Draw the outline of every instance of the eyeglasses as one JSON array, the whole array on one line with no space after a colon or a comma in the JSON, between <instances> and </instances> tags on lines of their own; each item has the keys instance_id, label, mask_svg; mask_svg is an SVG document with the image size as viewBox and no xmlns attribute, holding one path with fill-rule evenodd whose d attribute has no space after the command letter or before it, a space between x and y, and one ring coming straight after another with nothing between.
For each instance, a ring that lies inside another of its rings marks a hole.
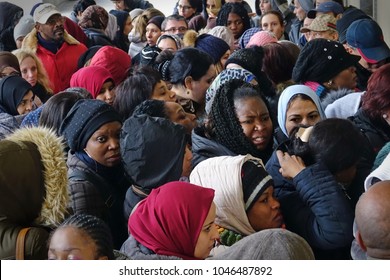
<instances>
[{"instance_id":1,"label":"eyeglasses","mask_svg":"<svg viewBox=\"0 0 390 280\"><path fill-rule=\"evenodd\" d=\"M188 28L186 27L177 27L179 28L172 27L172 28L164 30L164 32L166 32L173 33L177 31L182 32L184 32L188 30Z\"/></svg>"},{"instance_id":2,"label":"eyeglasses","mask_svg":"<svg viewBox=\"0 0 390 280\"><path fill-rule=\"evenodd\" d=\"M178 7L179 10L188 10L193 8L190 6L184 6L179 4Z\"/></svg>"},{"instance_id":3,"label":"eyeglasses","mask_svg":"<svg viewBox=\"0 0 390 280\"><path fill-rule=\"evenodd\" d=\"M60 22L60 24L63 24L65 21L64 17L63 17L59 15L60 16L55 16L54 18L54 16L49 18L46 22L47 25L54 25L58 23L56 22Z\"/></svg>"}]
</instances>

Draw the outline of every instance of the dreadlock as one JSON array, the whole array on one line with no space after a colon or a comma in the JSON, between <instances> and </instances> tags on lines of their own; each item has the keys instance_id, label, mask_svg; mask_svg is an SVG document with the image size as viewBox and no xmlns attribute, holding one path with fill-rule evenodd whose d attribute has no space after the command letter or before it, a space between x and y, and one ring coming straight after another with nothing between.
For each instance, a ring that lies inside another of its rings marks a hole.
<instances>
[{"instance_id":1,"label":"dreadlock","mask_svg":"<svg viewBox=\"0 0 390 280\"><path fill-rule=\"evenodd\" d=\"M109 228L105 222L99 218L95 216L86 214L76 214L71 216L62 223L58 228L69 227L73 227L79 229L87 234L95 243L97 248L96 257L107 256L109 260L115 259L113 250L114 250L112 237L111 232Z\"/></svg>"},{"instance_id":2,"label":"dreadlock","mask_svg":"<svg viewBox=\"0 0 390 280\"><path fill-rule=\"evenodd\" d=\"M262 95L258 86L253 85L237 79L233 79L226 83L217 90L208 119L208 127L206 127L207 133L219 143L220 143L235 153L244 155L249 153L254 156L267 160L272 152L272 143L270 143L270 149L268 148L264 151L259 151L245 135L235 111L234 102L236 100L255 97L261 99L269 109L266 99Z\"/></svg>"}]
</instances>

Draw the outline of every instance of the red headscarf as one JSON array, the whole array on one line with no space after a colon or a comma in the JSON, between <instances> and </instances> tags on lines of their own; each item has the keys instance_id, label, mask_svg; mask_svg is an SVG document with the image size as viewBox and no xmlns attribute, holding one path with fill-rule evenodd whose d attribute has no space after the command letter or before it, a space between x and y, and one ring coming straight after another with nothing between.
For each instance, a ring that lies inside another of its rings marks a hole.
<instances>
[{"instance_id":1,"label":"red headscarf","mask_svg":"<svg viewBox=\"0 0 390 280\"><path fill-rule=\"evenodd\" d=\"M194 256L195 247L200 233L211 206L214 196L214 190L198 186L185 182L177 182L168 183L156 189L153 189L149 196L141 202L130 216L128 225L130 233L137 241L157 254L161 255L174 256L185 259L196 259Z\"/></svg>"},{"instance_id":2,"label":"red headscarf","mask_svg":"<svg viewBox=\"0 0 390 280\"><path fill-rule=\"evenodd\" d=\"M94 100L97 97L104 83L111 79L114 83L114 80L112 76L109 71L104 68L100 66L88 66L80 69L72 75L70 82L70 87L80 87L84 88L89 91L92 95Z\"/></svg>"}]
</instances>

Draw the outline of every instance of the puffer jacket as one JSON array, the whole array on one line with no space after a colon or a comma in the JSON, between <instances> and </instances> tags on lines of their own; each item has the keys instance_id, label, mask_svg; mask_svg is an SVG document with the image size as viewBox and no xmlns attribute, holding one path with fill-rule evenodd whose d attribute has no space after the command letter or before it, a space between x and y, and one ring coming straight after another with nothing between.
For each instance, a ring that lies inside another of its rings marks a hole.
<instances>
[{"instance_id":1,"label":"puffer jacket","mask_svg":"<svg viewBox=\"0 0 390 280\"><path fill-rule=\"evenodd\" d=\"M54 132L41 127L19 129L0 142L0 252L0 259L15 259L15 254L17 235L22 228L33 227L26 235L25 248L25 259L47 259L47 241L50 230L56 228L65 218L67 214L67 207L69 198L67 190L67 171L62 141Z\"/></svg>"},{"instance_id":2,"label":"puffer jacket","mask_svg":"<svg viewBox=\"0 0 390 280\"><path fill-rule=\"evenodd\" d=\"M35 29L27 35L23 41L22 48L34 52L41 60L46 70L51 83L49 88L52 88L54 93L57 93L64 90L69 87L71 76L77 71L78 67L77 65L79 57L87 50L86 46L75 39L65 31L64 36L64 42L59 50L55 54L38 44L37 32Z\"/></svg>"}]
</instances>

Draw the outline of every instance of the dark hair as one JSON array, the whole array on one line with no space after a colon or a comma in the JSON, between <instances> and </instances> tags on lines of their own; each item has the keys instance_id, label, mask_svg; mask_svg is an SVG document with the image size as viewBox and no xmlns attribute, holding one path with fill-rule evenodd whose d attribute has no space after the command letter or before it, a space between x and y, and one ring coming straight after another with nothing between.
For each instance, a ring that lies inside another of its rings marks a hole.
<instances>
[{"instance_id":1,"label":"dark hair","mask_svg":"<svg viewBox=\"0 0 390 280\"><path fill-rule=\"evenodd\" d=\"M264 46L263 47L264 52L263 65L262 69L266 74L271 81L276 85L282 82L289 81L292 77L292 73L295 63L294 58L286 47L278 43L271 43Z\"/></svg>"},{"instance_id":2,"label":"dark hair","mask_svg":"<svg viewBox=\"0 0 390 280\"><path fill-rule=\"evenodd\" d=\"M313 126L308 142L302 142L299 138L295 138L295 134L299 128L298 126L291 131L292 147L290 153L301 157L307 166L316 163L323 163L333 175L352 166L357 163L361 156L361 148L364 143L364 138L358 129L354 126L352 122L346 119L330 118L328 119L322 120Z\"/></svg>"},{"instance_id":3,"label":"dark hair","mask_svg":"<svg viewBox=\"0 0 390 280\"><path fill-rule=\"evenodd\" d=\"M237 79L232 79L218 88L205 126L206 132L210 137L226 147L233 152L237 154L250 154L262 158L269 158L270 154L265 155L266 151L259 152L253 144L249 141L245 135L238 119L234 105L234 101L237 100L249 98L258 98L264 102L269 111L268 103L262 94L258 86L253 85ZM273 151L270 148L270 153ZM272 147L272 140L270 144Z\"/></svg>"},{"instance_id":4,"label":"dark hair","mask_svg":"<svg viewBox=\"0 0 390 280\"><path fill-rule=\"evenodd\" d=\"M161 25L161 30L164 31L165 31L167 24L167 22L172 20L175 21L181 21L185 22L187 28L188 28L188 24L185 18L182 16L178 14L173 14L169 16L164 19Z\"/></svg>"},{"instance_id":5,"label":"dark hair","mask_svg":"<svg viewBox=\"0 0 390 280\"><path fill-rule=\"evenodd\" d=\"M75 103L79 100L84 99L84 97L77 93L67 92L60 92L48 99L43 108L39 120L39 125L49 128L54 129L57 135L59 135L59 130L61 123Z\"/></svg>"},{"instance_id":6,"label":"dark hair","mask_svg":"<svg viewBox=\"0 0 390 280\"><path fill-rule=\"evenodd\" d=\"M161 77L158 72L154 69L148 66L140 66L132 69L130 76L125 79L116 89L116 97L113 106L121 116L124 121L133 114L134 108L145 100L150 99L154 89L155 85L161 81Z\"/></svg>"},{"instance_id":7,"label":"dark hair","mask_svg":"<svg viewBox=\"0 0 390 280\"><path fill-rule=\"evenodd\" d=\"M66 219L57 229L68 227L73 227L78 229L82 231L88 235L94 242L97 248L96 257L102 257L107 256L110 261L115 259L113 250L114 248L111 231L106 223L101 219L95 216L87 214L75 214ZM49 243L53 235L55 231L53 231L49 239Z\"/></svg>"},{"instance_id":8,"label":"dark hair","mask_svg":"<svg viewBox=\"0 0 390 280\"><path fill-rule=\"evenodd\" d=\"M93 0L79 0L78 2L74 4L73 9L73 11L77 16L79 11L81 13L87 8L90 6L95 5L97 5L95 1Z\"/></svg>"},{"instance_id":9,"label":"dark hair","mask_svg":"<svg viewBox=\"0 0 390 280\"><path fill-rule=\"evenodd\" d=\"M384 121L382 117L384 111L390 110L390 90L389 86L390 82L390 64L385 64L372 74L369 79L367 85L367 91L362 96L362 108L364 112L368 115L370 119L375 120L379 120Z\"/></svg>"},{"instance_id":10,"label":"dark hair","mask_svg":"<svg viewBox=\"0 0 390 280\"><path fill-rule=\"evenodd\" d=\"M185 49L178 50L175 54L169 65L169 72L170 82L173 84L180 84L184 85L184 81L186 77L190 76L196 81L200 80L207 72L209 70L210 66L214 64L213 60L210 55L202 51L195 48L183 48Z\"/></svg>"},{"instance_id":11,"label":"dark hair","mask_svg":"<svg viewBox=\"0 0 390 280\"><path fill-rule=\"evenodd\" d=\"M222 6L217 16L216 25L219 26L227 26L229 14L234 13L238 15L242 20L244 25L243 32L251 27L250 22L250 18L249 18L247 10L245 8L242 3L230 3L230 2L223 5Z\"/></svg>"},{"instance_id":12,"label":"dark hair","mask_svg":"<svg viewBox=\"0 0 390 280\"><path fill-rule=\"evenodd\" d=\"M203 12L202 11L202 0L188 0L189 3L192 8L195 8L195 14ZM179 2L180 1L176 2L179 3Z\"/></svg>"},{"instance_id":13,"label":"dark hair","mask_svg":"<svg viewBox=\"0 0 390 280\"><path fill-rule=\"evenodd\" d=\"M159 117L169 119L169 117L166 112L165 103L164 101L160 100L149 99L144 101L140 104L134 109L133 116L146 114L152 117Z\"/></svg>"},{"instance_id":14,"label":"dark hair","mask_svg":"<svg viewBox=\"0 0 390 280\"><path fill-rule=\"evenodd\" d=\"M284 21L283 16L279 11L271 10L267 12L265 12L265 13L261 15L259 22L261 27L262 24L261 23L264 16L271 14L277 16L279 21L281 25L281 26L285 26L285 22Z\"/></svg>"}]
</instances>

